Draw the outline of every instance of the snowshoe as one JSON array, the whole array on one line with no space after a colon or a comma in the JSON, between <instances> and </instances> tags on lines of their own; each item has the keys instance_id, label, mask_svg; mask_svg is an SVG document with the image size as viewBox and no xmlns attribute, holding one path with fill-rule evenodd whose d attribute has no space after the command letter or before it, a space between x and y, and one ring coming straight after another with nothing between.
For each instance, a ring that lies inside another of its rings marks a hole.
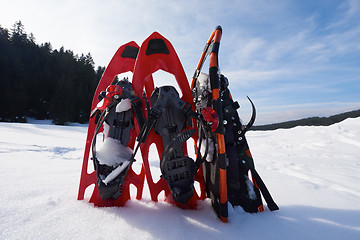
<instances>
[{"instance_id":1,"label":"snowshoe","mask_svg":"<svg viewBox=\"0 0 360 240\"><path fill-rule=\"evenodd\" d=\"M187 156L186 140L191 137L196 141L198 135L190 133L188 130L195 125L195 120L190 116L194 109L191 92L186 76L179 59L173 47L169 41L157 32L153 32L143 43L140 48L134 71L133 80L133 86L135 94L139 95L145 90L143 99L146 103L149 98L148 106L147 119L138 140L143 143L143 166L144 166L152 200L157 201L160 192L164 190L166 200L179 206L185 208L195 208L197 200L205 198L204 185L201 170L197 172L194 166L194 160ZM155 89L152 74L159 70L162 70L174 76L183 96L180 98L178 93L173 86L164 86ZM162 173L162 177L159 181L155 183L152 177L149 166L148 157L149 146L153 143L156 145L160 160L160 168ZM199 182L200 188L198 193L194 188L194 181Z\"/></svg>"},{"instance_id":2,"label":"snowshoe","mask_svg":"<svg viewBox=\"0 0 360 240\"><path fill-rule=\"evenodd\" d=\"M155 133L161 135L163 144L165 148L160 161L160 167L162 174L162 176L167 182L173 197L176 202L186 204L193 195L194 186L193 188L195 172L196 174L194 160L189 157L184 155L183 150L183 143L193 135L197 131L194 129L183 132L188 122L192 126L192 119L187 115L186 106L191 108L190 104L183 102L180 98L175 88L171 86L163 86L165 87L156 88L151 96L150 100L152 106L151 111L156 111L159 116L154 126Z\"/></svg>"},{"instance_id":3,"label":"snowshoe","mask_svg":"<svg viewBox=\"0 0 360 240\"><path fill-rule=\"evenodd\" d=\"M228 87L229 83L227 78L220 73L218 62L218 55L222 33L222 29L219 25L212 33L205 47L192 80L191 86L193 94L196 111L203 116L203 121L198 121L199 135L199 154L203 157L204 173L207 197L211 198L213 208L221 220L226 222L228 217L227 200L234 206L241 206L246 212L252 212L263 211L262 200L260 190L268 204L269 210L277 210L278 208L260 177L255 169L253 160L246 140L245 135L255 120L256 113L254 105L250 99L253 109L253 115L249 123L245 127L241 122L237 112L239 104L233 101ZM208 54L210 57L209 75L201 72L202 67ZM252 174L252 182L248 175L249 170ZM208 151L214 149L215 147L216 151Z\"/></svg>"},{"instance_id":4,"label":"snowshoe","mask_svg":"<svg viewBox=\"0 0 360 240\"><path fill-rule=\"evenodd\" d=\"M134 95L130 82L126 81L121 81L116 85L110 86L118 74L129 72L133 71L139 47L135 42L130 42L121 46L114 55L100 80L93 99L91 108L92 112L90 116L82 168L78 196L78 200L84 199L85 191L90 185L96 184L89 201L93 203L97 206L123 206L126 201L130 199L129 184L133 184L137 189L136 199L141 199L145 175L144 168L138 175L133 171L131 165L132 160L130 154L134 146L135 140L145 119L142 113L142 104L141 99ZM98 154L95 149L96 138L99 133L106 135L104 149L100 149ZM95 170L88 174L89 156L91 150ZM113 152L102 151L107 147L113 148ZM135 114L137 121L133 121ZM118 152L118 155L111 155Z\"/></svg>"}]
</instances>

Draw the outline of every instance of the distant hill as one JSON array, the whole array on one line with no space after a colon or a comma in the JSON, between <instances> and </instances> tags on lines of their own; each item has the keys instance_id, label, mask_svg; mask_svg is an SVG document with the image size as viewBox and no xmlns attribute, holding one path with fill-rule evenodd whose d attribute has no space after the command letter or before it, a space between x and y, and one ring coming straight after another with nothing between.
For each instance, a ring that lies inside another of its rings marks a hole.
<instances>
[{"instance_id":1,"label":"distant hill","mask_svg":"<svg viewBox=\"0 0 360 240\"><path fill-rule=\"evenodd\" d=\"M360 117L360 109L343 113L334 115L327 117L313 117L305 118L298 120L286 121L286 122L270 124L255 126L252 127L251 130L274 130L282 128L283 129L287 129L292 128L298 126L328 126L342 121L348 118L353 118Z\"/></svg>"}]
</instances>

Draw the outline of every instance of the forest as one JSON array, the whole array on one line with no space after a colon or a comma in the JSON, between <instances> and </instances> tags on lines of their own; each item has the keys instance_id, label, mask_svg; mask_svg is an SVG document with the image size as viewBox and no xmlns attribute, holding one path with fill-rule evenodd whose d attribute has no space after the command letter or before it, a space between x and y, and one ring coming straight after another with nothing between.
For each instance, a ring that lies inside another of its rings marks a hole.
<instances>
[{"instance_id":1,"label":"forest","mask_svg":"<svg viewBox=\"0 0 360 240\"><path fill-rule=\"evenodd\" d=\"M0 101L1 108L0 115L0 121L13 122L26 122L27 117L38 119L50 119L56 124L63 125L72 122L84 123L88 121L92 99L99 80L104 72L105 68L100 66L95 70L94 62L90 53L78 55L73 53L71 50L65 50L63 46L58 50L53 50L50 43L37 44L33 33L27 34L21 21L17 21L10 30L0 26L0 90L1 88Z\"/></svg>"}]
</instances>

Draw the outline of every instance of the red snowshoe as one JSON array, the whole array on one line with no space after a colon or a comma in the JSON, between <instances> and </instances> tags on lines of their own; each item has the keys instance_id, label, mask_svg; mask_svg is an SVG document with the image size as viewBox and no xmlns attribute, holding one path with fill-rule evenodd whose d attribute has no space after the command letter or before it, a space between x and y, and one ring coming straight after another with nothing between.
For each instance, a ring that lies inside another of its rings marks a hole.
<instances>
[{"instance_id":1,"label":"red snowshoe","mask_svg":"<svg viewBox=\"0 0 360 240\"><path fill-rule=\"evenodd\" d=\"M155 32L142 43L136 62L132 83L136 95L141 95L145 88L144 99L150 99L147 114L147 119L144 127L138 138L142 143L143 162L152 200L157 201L159 193L164 190L167 201L176 203L178 206L194 208L197 200L205 198L204 185L201 171L196 172L193 166L193 161L187 156L186 141L185 137L190 132L182 133L193 126L196 129L195 121L191 118L190 114L194 109L191 92L186 76L179 59L173 47L169 41L157 32ZM165 86L155 89L152 74L159 70L162 70L174 76L182 94L181 99L173 86ZM156 184L153 180L149 166L148 157L149 147L154 142L160 157L160 166L162 173L162 177ZM199 182L200 188L197 193L193 187L193 181ZM169 146L175 137L182 138L179 143ZM191 137L196 141L198 136L194 133Z\"/></svg>"},{"instance_id":2,"label":"red snowshoe","mask_svg":"<svg viewBox=\"0 0 360 240\"><path fill-rule=\"evenodd\" d=\"M90 201L97 206L123 206L126 201L130 199L129 184L133 184L137 189L137 199L141 199L145 175L144 168L138 175L133 171L131 165L131 153L134 148L135 140L140 131L138 122L144 125L144 117L139 114L139 105L141 109L141 99L131 92L131 84L128 83L110 86L114 79L119 74L133 71L139 47L135 42L129 42L119 48L113 57L100 80L92 102L92 111L89 123L82 168L78 196L78 200L84 199L85 190L91 185L95 185ZM107 123L107 132L104 133L115 146L120 146L127 151L126 159L119 158L108 165L96 158L96 152L95 148L97 134L104 132L103 123ZM121 165L125 164L126 174L110 180L110 177L104 182L107 175L112 172ZM88 173L89 155L91 149L92 151L95 171ZM129 110L129 99L134 113ZM133 121L134 116L137 116L137 122ZM100 97L102 102L99 105ZM120 118L126 118L125 121ZM120 111L125 109L127 111Z\"/></svg>"}]
</instances>

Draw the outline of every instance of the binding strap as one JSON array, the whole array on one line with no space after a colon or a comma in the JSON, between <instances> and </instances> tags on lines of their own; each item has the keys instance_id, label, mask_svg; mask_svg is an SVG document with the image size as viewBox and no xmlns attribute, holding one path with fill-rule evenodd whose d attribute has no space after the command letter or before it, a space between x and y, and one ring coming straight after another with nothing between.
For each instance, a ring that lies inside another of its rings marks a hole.
<instances>
[{"instance_id":1,"label":"binding strap","mask_svg":"<svg viewBox=\"0 0 360 240\"><path fill-rule=\"evenodd\" d=\"M257 184L264 198L267 203L268 208L272 211L279 210L279 208L271 196L266 186L259 175L255 169L256 168L250 169L251 172L253 177Z\"/></svg>"}]
</instances>

